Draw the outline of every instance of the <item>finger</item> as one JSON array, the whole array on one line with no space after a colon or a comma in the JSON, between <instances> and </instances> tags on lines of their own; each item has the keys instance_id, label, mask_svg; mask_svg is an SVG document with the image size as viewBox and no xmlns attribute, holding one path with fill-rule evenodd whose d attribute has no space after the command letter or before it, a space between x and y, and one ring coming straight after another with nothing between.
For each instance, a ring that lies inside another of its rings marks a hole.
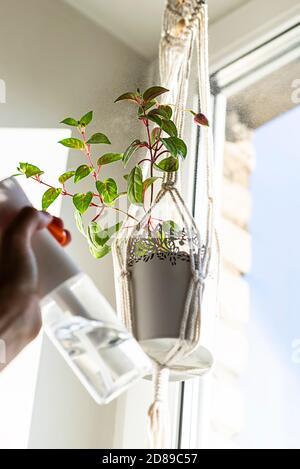
<instances>
[{"instance_id":1,"label":"finger","mask_svg":"<svg viewBox=\"0 0 300 469\"><path fill-rule=\"evenodd\" d=\"M48 226L52 220L52 216L45 212L40 212L32 207L26 207L21 210L17 216L9 226L5 232L3 240L4 244L14 242L24 244L24 242L30 242L33 235L38 231Z\"/></svg>"}]
</instances>

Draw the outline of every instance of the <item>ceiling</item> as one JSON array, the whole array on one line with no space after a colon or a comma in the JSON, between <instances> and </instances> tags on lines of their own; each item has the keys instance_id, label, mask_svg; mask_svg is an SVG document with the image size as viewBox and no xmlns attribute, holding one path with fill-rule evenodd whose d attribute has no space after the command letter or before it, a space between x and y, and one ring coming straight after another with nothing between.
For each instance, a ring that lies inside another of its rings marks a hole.
<instances>
[{"instance_id":1,"label":"ceiling","mask_svg":"<svg viewBox=\"0 0 300 469\"><path fill-rule=\"evenodd\" d=\"M161 22L165 0L63 0L97 23L137 52L145 58L150 59L156 56L158 44L160 36ZM211 23L217 21L246 3L250 0L208 0L210 19Z\"/></svg>"}]
</instances>

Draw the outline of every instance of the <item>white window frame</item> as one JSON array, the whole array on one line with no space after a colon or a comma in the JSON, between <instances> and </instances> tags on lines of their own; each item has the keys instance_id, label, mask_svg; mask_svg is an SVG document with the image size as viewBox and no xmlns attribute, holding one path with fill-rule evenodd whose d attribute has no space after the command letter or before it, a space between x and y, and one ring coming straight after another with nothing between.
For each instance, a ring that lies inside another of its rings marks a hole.
<instances>
[{"instance_id":1,"label":"white window frame","mask_svg":"<svg viewBox=\"0 0 300 469\"><path fill-rule=\"evenodd\" d=\"M252 32L253 41L248 43L246 51L245 44L246 29L240 40L239 47L235 50L233 46L223 48L225 55L222 60L219 53L213 57L217 60L212 65L213 118L215 147L215 157L217 216L220 216L220 192L223 173L223 157L224 151L227 101L228 97L294 60L300 56L300 5L295 2L287 2L278 10L277 2L271 2L277 13L262 30L260 23ZM207 449L210 445L209 439L210 409L210 393L211 377L207 376L190 382L183 383L181 388L180 421L178 445L179 449ZM259 3L254 0L224 20L223 25L228 28L231 22L235 22L239 12L240 16L238 24L246 24L241 21L243 15L250 14L250 8L254 8ZM205 330L202 336L206 344L210 340L210 346L213 352L214 342L208 337L213 337L214 321L209 326L210 330ZM194 214L197 220L197 214L201 209L201 203L200 198L195 197ZM211 28L211 33L220 33L222 29L222 22ZM202 183L197 177L197 170L194 185L195 194L197 194L197 186ZM201 135L199 139L198 154L201 150ZM264 17L265 9L260 14L260 19ZM232 24L233 29L238 32L239 28L237 28ZM291 82L291 95L293 90Z\"/></svg>"}]
</instances>

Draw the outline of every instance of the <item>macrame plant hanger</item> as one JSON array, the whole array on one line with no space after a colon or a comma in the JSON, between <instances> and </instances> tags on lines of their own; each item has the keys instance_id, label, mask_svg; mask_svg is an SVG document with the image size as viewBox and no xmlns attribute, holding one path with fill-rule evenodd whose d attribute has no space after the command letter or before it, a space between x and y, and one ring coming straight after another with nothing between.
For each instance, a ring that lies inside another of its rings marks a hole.
<instances>
[{"instance_id":1,"label":"macrame plant hanger","mask_svg":"<svg viewBox=\"0 0 300 469\"><path fill-rule=\"evenodd\" d=\"M204 370L195 362L189 362L189 358L198 350L200 345L201 313L204 289L210 269L213 242L215 233L214 220L213 176L213 148L212 133L210 127L203 127L201 135L205 155L207 208L206 224L201 234L180 193L177 172L166 173L161 188L149 210L140 219L138 226L119 232L113 246L118 311L126 327L140 340L136 331L136 319L137 314L133 290L133 266L136 259L135 250L138 245L134 240L138 230L142 228L155 208L167 198L173 203L183 227L183 235L180 241L181 246L185 243L187 252L186 257L190 265L187 292L181 318L179 335L165 354L149 353L154 365L153 375L154 391L154 401L149 409L149 431L150 441L153 448L170 448L168 421L168 407L167 402L170 373L180 376L183 369L186 375L199 376L210 368L211 362ZM199 94L201 111L210 120L211 116L210 103L210 87L208 61L208 15L206 2L201 0L168 0L166 4L160 48L160 66L161 84L170 90L168 94L168 102L174 105L173 119L179 131L179 136L183 135L185 114L191 65L194 43L197 42ZM165 242L172 246L177 243L172 239ZM154 256L152 252L151 256L144 256L146 261Z\"/></svg>"}]
</instances>

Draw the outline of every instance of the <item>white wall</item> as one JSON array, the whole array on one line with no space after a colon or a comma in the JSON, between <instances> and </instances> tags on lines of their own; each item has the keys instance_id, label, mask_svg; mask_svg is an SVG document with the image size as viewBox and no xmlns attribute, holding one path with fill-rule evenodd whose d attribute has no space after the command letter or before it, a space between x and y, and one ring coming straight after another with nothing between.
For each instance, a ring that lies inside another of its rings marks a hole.
<instances>
[{"instance_id":1,"label":"white wall","mask_svg":"<svg viewBox=\"0 0 300 469\"><path fill-rule=\"evenodd\" d=\"M94 130L106 132L114 143L113 149L122 150L134 135L135 130L127 118L128 107L124 105L113 105L114 98L123 92L143 85L144 61L127 47L59 0L0 0L0 78L6 81L7 93L7 104L0 104L0 127L15 128L58 128L60 120L68 115L79 117L92 108L96 114ZM30 447L112 447L114 438L114 414L117 403L107 407L98 407L90 398L45 337L42 351L34 404L29 443ZM73 232L73 242L69 250L84 270L90 274L110 302L114 303L113 277L111 260L95 261L91 258L83 238L76 231L73 220L73 209L70 201L62 201L62 215L66 224ZM22 382L27 375L28 380L35 380L34 361L26 360L27 372L16 376L14 381L15 399L24 397L22 391ZM39 161L45 170L56 165L58 155L53 151L53 161L45 160L44 165ZM15 157L13 146L1 156L2 165L5 158ZM79 162L78 154L74 153L69 158L69 166ZM15 445L25 446L27 435L23 433ZM3 405L14 407L14 400L6 396L7 402L2 401ZM6 443L14 446L14 441ZM20 154L20 161L24 155ZM24 432L27 427L24 423Z\"/></svg>"},{"instance_id":2,"label":"white wall","mask_svg":"<svg viewBox=\"0 0 300 469\"><path fill-rule=\"evenodd\" d=\"M134 135L135 130L127 119L128 111L126 104L113 105L114 98L128 89L144 85L141 79L144 64L143 60L117 40L59 0L27 0L23 2L16 0L1 0L0 11L0 76L5 80L7 88L7 103L0 106L0 127L38 127L57 128L60 121L68 115L79 116L92 109L96 112L95 129L101 130L109 135L113 143L112 149L122 150ZM75 236L73 245L70 249L71 253L79 257L90 274L94 276L110 301L113 301L113 290L110 285L105 284L105 278L100 278L99 269L111 271L110 263L98 263L87 260L85 245L79 237ZM62 212L67 223L72 226L70 219L70 203L64 202ZM76 165L81 159L75 152L69 159L69 166ZM102 147L98 152L105 151L108 147ZM55 166L55 154L52 162Z\"/></svg>"}]
</instances>

